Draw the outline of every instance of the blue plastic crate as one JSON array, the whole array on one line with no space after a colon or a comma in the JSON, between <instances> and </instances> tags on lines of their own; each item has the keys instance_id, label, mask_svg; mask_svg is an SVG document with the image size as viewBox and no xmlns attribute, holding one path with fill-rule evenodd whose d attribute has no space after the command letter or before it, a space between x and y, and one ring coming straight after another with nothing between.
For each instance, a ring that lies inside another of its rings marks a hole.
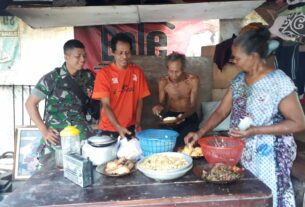
<instances>
[{"instance_id":1,"label":"blue plastic crate","mask_svg":"<svg viewBox=\"0 0 305 207\"><path fill-rule=\"evenodd\" d=\"M140 142L140 145L143 151L144 155L145 156L146 156L157 153L164 152L172 152L176 143L176 140L179 134L175 131L174 130L158 129L148 129L142 131L136 135Z\"/></svg>"}]
</instances>

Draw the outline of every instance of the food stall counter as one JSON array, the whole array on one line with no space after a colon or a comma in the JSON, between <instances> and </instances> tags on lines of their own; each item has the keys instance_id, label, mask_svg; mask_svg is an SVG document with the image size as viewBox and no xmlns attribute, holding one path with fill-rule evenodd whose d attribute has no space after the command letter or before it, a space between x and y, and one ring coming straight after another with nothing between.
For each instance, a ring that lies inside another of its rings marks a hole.
<instances>
[{"instance_id":1,"label":"food stall counter","mask_svg":"<svg viewBox=\"0 0 305 207\"><path fill-rule=\"evenodd\" d=\"M25 184L10 194L0 205L2 207L14 207L53 206L71 206L75 207L108 206L127 206L131 207L136 206L161 206L165 207L174 206L189 206L193 207L218 206L265 206L263 207L272 206L272 195L271 190L248 171L246 171L243 177L234 183L223 185L208 183L196 176L192 170L182 177L178 179L166 181L157 181L147 177L139 171L135 171L128 175L120 177L109 177L99 173L93 168L94 183L90 186L83 188L75 184L63 176L63 169L56 168L54 159L49 158L39 172L38 170L32 177L27 180ZM202 158L194 161L194 165L202 165L207 162Z\"/></svg>"}]
</instances>

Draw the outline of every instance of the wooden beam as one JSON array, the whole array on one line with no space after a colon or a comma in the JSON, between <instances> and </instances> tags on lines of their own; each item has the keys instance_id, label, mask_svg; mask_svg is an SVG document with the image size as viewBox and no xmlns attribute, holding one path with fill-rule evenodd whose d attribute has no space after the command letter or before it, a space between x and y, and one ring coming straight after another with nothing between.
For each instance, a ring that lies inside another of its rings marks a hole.
<instances>
[{"instance_id":1,"label":"wooden beam","mask_svg":"<svg viewBox=\"0 0 305 207\"><path fill-rule=\"evenodd\" d=\"M287 4L277 4L274 2L266 2L254 10L268 23L269 26L273 26L272 25L274 21L278 15L280 13L286 9L288 8Z\"/></svg>"},{"instance_id":2,"label":"wooden beam","mask_svg":"<svg viewBox=\"0 0 305 207\"><path fill-rule=\"evenodd\" d=\"M146 5L97 6L69 7L23 7L9 6L6 10L12 14L20 18L33 28L61 27L68 26L89 26L96 25L119 24L144 23L147 22L159 22L178 21L200 19L200 20L217 19L230 19L243 18L251 11L256 8L264 2L264 0L254 0L252 1L213 2L201 3L176 4Z\"/></svg>"}]
</instances>

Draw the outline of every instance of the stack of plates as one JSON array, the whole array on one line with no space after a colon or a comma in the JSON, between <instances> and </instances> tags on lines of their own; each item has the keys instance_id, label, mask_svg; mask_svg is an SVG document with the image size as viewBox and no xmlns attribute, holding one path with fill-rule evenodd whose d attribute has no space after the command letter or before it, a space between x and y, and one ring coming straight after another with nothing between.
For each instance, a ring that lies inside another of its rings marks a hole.
<instances>
[{"instance_id":1,"label":"stack of plates","mask_svg":"<svg viewBox=\"0 0 305 207\"><path fill-rule=\"evenodd\" d=\"M136 164L138 170L148 177L152 178L156 180L170 180L175 179L181 177L187 173L193 166L193 161L191 157L182 153L172 152L166 152L164 153L159 153L148 156L138 162L137 165ZM157 156L155 155L161 155L172 156L182 158L188 163L187 165L182 167L182 168L177 169L165 170L151 170L145 169L141 167L141 163L142 163L147 159L148 159L153 156Z\"/></svg>"}]
</instances>

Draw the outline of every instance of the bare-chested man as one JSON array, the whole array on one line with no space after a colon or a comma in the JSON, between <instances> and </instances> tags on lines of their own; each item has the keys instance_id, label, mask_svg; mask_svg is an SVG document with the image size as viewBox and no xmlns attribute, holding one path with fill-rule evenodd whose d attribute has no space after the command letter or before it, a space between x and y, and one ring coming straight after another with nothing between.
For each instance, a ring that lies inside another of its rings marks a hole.
<instances>
[{"instance_id":1,"label":"bare-chested man","mask_svg":"<svg viewBox=\"0 0 305 207\"><path fill-rule=\"evenodd\" d=\"M155 115L160 115L161 112L164 117L173 116L177 117L177 124L175 125L168 126L165 128L170 128L179 132L179 137L178 137L175 149L179 147L184 145L183 139L186 134L191 131L198 129L199 120L196 112L197 96L198 94L199 80L198 76L184 72L184 69L186 60L185 55L174 52L167 56L166 60L167 70L168 75L160 78L158 83L159 91L159 103L151 109Z\"/></svg>"}]
</instances>

